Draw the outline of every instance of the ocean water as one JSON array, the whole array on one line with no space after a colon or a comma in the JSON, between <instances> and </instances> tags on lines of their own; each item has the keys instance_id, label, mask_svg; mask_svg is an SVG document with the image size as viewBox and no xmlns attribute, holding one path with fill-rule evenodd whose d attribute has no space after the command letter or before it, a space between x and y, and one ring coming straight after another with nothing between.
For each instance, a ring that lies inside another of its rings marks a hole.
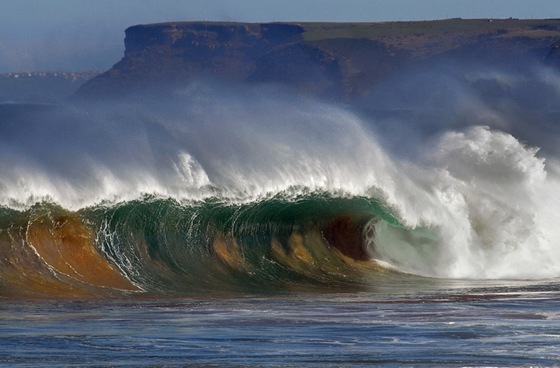
<instances>
[{"instance_id":1,"label":"ocean water","mask_svg":"<svg viewBox=\"0 0 560 368\"><path fill-rule=\"evenodd\" d=\"M551 70L521 76L504 73L477 73L431 81L449 92L430 103L429 91L408 89L406 102L371 95L366 108L297 96L285 89L272 86L227 87L201 80L167 96L147 95L128 100L73 102L56 105L2 104L0 112L0 366L359 366L364 365L549 366L557 364L560 259L559 234L560 183L557 141L559 134L554 104L560 97L559 79ZM509 92L482 99L472 78L497 83ZM551 92L536 105L531 90L537 87Z\"/></svg>"},{"instance_id":2,"label":"ocean water","mask_svg":"<svg viewBox=\"0 0 560 368\"><path fill-rule=\"evenodd\" d=\"M308 366L312 367L371 366L556 366L560 357L557 347L560 339L557 283L541 283L536 285L467 286L455 285L450 288L425 289L427 285L400 293L395 290L336 293L300 293L280 295L202 295L192 298L123 300L21 301L3 301L0 310L0 328L2 343L0 350L0 365L5 366L37 367L74 366L125 366L129 367L156 366Z\"/></svg>"}]
</instances>

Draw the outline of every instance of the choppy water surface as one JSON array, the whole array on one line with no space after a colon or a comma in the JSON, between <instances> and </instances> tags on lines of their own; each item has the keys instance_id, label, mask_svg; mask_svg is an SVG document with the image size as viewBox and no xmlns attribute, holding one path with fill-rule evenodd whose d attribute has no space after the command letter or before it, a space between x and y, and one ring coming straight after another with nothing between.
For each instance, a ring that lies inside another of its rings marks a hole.
<instances>
[{"instance_id":1,"label":"choppy water surface","mask_svg":"<svg viewBox=\"0 0 560 368\"><path fill-rule=\"evenodd\" d=\"M559 363L560 353L557 348L560 338L559 290L556 284L490 287L468 287L457 285L450 289L439 289L424 285L417 286L424 291L399 293L373 292L358 292L346 294L299 293L273 296L207 296L161 300L25 301L3 301L0 308L0 364L7 366L47 367L60 366L342 366L378 364L389 365L524 366L550 366Z\"/></svg>"}]
</instances>

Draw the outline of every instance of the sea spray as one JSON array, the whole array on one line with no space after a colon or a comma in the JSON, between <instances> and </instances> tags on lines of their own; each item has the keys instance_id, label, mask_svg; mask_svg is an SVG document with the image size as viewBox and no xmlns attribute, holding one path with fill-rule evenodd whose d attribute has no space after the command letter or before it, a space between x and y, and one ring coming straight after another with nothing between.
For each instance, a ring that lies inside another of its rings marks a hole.
<instances>
[{"instance_id":1,"label":"sea spray","mask_svg":"<svg viewBox=\"0 0 560 368\"><path fill-rule=\"evenodd\" d=\"M388 176L380 173L391 165L372 135L356 116L345 110L314 101L297 102L281 96L255 96L251 91L251 103L245 95L212 96L195 102L183 99L161 106L157 100L141 105L133 103L103 104L85 109L60 107L20 125L29 133L6 137L10 142L0 148L2 152L0 184L3 189L0 203L7 205L14 202L29 206L44 198L60 204L67 209L78 209L106 201L115 202L131 200L147 194L190 200L215 195L217 191L228 196L251 199L299 186L314 190L329 190L360 194Z\"/></svg>"},{"instance_id":2,"label":"sea spray","mask_svg":"<svg viewBox=\"0 0 560 368\"><path fill-rule=\"evenodd\" d=\"M384 260L399 266L405 271L429 276L463 278L524 278L533 279L557 277L560 271L559 264L554 260L558 258L557 232L551 218L557 218L555 192L558 182L556 175L547 175L544 159L536 156L537 150L523 145L509 134L484 127L472 127L463 132L448 132L442 135L426 159L430 165L422 175L426 178L432 178L428 196L433 200L427 207L423 196L400 212L402 223L409 223L407 228L389 226L383 223L377 224L374 246L376 252Z\"/></svg>"},{"instance_id":3,"label":"sea spray","mask_svg":"<svg viewBox=\"0 0 560 368\"><path fill-rule=\"evenodd\" d=\"M146 292L190 292L207 289L256 290L307 285L368 287L387 279L384 269L438 278L542 279L560 276L556 229L558 176L553 163L506 132L480 126L443 131L424 142L415 157L395 154L370 121L343 108L311 100L294 99L283 94L265 95L257 88L233 94L222 91L202 94L194 101L179 94L170 101L120 102L113 105L55 107L25 122L8 124L10 134L2 136L0 175L2 214L0 236L4 258L4 284L20 287L26 269L43 263L45 272L40 272L51 287L65 293L87 293L100 282L77 277L49 256L50 249L33 245L49 233L43 228L51 223L55 237L42 240L66 252L66 229L81 228L90 240L83 243L90 253L107 258L110 269L119 271L130 284L124 289ZM30 236L26 228L42 229ZM50 220L36 223L37 214ZM42 283L34 291L46 292Z\"/></svg>"}]
</instances>

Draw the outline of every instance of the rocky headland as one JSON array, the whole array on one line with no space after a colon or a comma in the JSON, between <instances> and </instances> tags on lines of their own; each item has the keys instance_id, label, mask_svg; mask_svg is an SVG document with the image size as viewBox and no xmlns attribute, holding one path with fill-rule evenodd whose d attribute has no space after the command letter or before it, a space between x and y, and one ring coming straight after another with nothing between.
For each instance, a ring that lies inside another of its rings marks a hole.
<instances>
[{"instance_id":1,"label":"rocky headland","mask_svg":"<svg viewBox=\"0 0 560 368\"><path fill-rule=\"evenodd\" d=\"M375 86L406 71L450 63L457 65L489 65L512 70L519 67L539 63L560 67L560 20L481 19L477 20L450 19L435 21L365 23L262 23L189 22L137 25L126 29L124 57L109 70L97 76L81 87L76 97L114 98L140 92L166 92L170 86L177 86L199 78L217 79L226 82L271 83L285 84L312 95L349 99L362 95Z\"/></svg>"}]
</instances>

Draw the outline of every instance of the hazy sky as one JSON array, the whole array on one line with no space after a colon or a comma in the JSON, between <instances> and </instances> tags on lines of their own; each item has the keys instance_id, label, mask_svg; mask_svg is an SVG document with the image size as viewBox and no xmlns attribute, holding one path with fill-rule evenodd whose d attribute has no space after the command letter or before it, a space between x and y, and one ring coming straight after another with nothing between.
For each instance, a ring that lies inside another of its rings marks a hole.
<instances>
[{"instance_id":1,"label":"hazy sky","mask_svg":"<svg viewBox=\"0 0 560 368\"><path fill-rule=\"evenodd\" d=\"M466 18L560 18L560 0L135 0L0 0L0 73L14 71L55 71L106 70L121 58L124 50L124 30L130 25L169 21L218 20L250 22L287 21L348 21L423 20L459 17Z\"/></svg>"}]
</instances>

